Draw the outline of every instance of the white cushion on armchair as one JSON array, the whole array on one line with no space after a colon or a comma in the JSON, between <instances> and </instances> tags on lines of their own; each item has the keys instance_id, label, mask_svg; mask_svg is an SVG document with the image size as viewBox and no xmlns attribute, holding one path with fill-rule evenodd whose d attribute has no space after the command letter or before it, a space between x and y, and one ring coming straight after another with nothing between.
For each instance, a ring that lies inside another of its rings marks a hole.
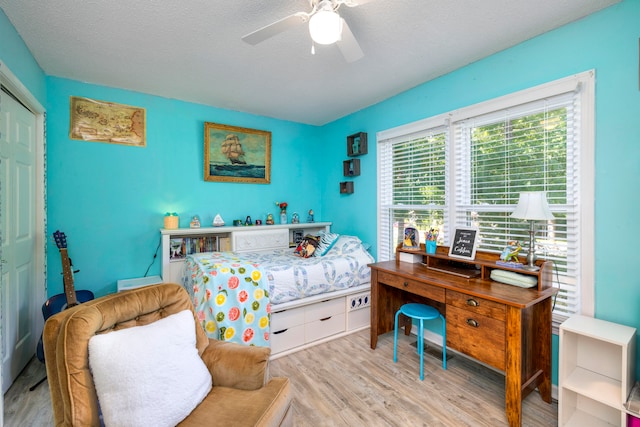
<instances>
[{"instance_id":1,"label":"white cushion on armchair","mask_svg":"<svg viewBox=\"0 0 640 427\"><path fill-rule=\"evenodd\" d=\"M212 389L212 377L197 351L193 314L187 309L146 325L129 328L94 336L89 340L89 361L104 421L106 426L174 426L187 417Z\"/></svg>"}]
</instances>

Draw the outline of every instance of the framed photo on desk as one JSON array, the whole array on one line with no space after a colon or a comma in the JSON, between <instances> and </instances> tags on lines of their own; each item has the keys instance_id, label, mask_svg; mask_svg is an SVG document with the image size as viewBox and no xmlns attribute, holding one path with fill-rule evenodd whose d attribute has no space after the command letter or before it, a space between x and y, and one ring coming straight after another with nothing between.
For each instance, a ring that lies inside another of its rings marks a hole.
<instances>
[{"instance_id":1,"label":"framed photo on desk","mask_svg":"<svg viewBox=\"0 0 640 427\"><path fill-rule=\"evenodd\" d=\"M478 229L474 227L457 227L452 238L448 255L451 257L471 260L475 259L475 256L478 243Z\"/></svg>"}]
</instances>

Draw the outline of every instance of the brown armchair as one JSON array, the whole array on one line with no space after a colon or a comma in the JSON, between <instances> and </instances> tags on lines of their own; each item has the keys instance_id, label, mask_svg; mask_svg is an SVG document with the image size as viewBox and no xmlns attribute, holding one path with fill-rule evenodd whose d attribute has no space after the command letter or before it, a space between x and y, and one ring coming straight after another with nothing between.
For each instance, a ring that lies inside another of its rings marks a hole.
<instances>
[{"instance_id":1,"label":"brown armchair","mask_svg":"<svg viewBox=\"0 0 640 427\"><path fill-rule=\"evenodd\" d=\"M131 327L146 325L187 309L193 313L197 351L211 375L213 386L202 402L178 426L198 425L275 426L292 425L291 393L288 378L269 378L268 371L269 348L244 346L208 338L196 318L192 303L187 293L181 286L174 284L161 284L109 295L68 309L49 318L46 322L43 335L47 372L56 426L99 426L101 421L97 395L89 364L88 345L92 336Z\"/></svg>"}]
</instances>

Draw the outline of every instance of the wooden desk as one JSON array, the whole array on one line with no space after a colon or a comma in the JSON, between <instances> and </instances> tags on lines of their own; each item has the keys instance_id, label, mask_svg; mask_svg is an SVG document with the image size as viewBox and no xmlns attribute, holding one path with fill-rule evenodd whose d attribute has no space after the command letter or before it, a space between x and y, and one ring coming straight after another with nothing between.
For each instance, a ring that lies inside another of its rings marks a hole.
<instances>
[{"instance_id":1,"label":"wooden desk","mask_svg":"<svg viewBox=\"0 0 640 427\"><path fill-rule=\"evenodd\" d=\"M483 257L482 274L477 278L469 279L429 269L424 264L395 261L380 262L371 265L371 348L376 349L378 336L393 330L395 313L405 302L422 302L437 307L446 318L447 347L483 362L504 372L506 388L506 415L511 426L520 426L522 422L522 400L537 387L543 400L551 404L551 298L557 292L551 285L552 262L541 263L540 273L527 273L539 276L538 288L527 289L491 281L488 277L490 270L495 267L496 254L488 257ZM444 258L443 253L448 249L438 247L439 258Z\"/></svg>"}]
</instances>

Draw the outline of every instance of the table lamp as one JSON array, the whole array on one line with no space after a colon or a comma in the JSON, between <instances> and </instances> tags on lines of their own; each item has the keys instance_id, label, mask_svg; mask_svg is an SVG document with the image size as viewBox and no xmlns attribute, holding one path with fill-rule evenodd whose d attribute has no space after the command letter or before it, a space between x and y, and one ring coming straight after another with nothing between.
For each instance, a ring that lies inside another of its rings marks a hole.
<instances>
[{"instance_id":1,"label":"table lamp","mask_svg":"<svg viewBox=\"0 0 640 427\"><path fill-rule=\"evenodd\" d=\"M514 218L526 220L530 222L530 228L529 232L530 236L529 247L529 251L526 258L527 264L523 269L534 271L540 269L535 264L536 259L535 252L535 244L534 240L535 232L535 221L551 220L555 218L549 207L546 196L546 192L541 191L539 192L524 192L520 193L519 201L514 212L510 216Z\"/></svg>"}]
</instances>

